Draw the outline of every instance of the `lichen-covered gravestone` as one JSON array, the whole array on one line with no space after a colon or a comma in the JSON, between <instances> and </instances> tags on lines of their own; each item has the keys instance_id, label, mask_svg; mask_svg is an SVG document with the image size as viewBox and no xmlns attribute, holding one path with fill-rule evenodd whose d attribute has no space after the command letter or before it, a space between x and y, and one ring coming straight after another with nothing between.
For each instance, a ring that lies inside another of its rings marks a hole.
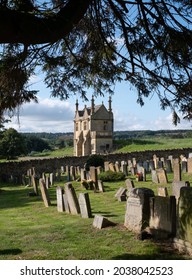
<instances>
[{"instance_id":1,"label":"lichen-covered gravestone","mask_svg":"<svg viewBox=\"0 0 192 280\"><path fill-rule=\"evenodd\" d=\"M150 203L149 199L154 196L154 192L150 189L144 188L134 188L130 193L130 195L127 200L125 219L124 225L130 230L135 231L133 232L139 233L145 228L149 225L150 211Z\"/></svg>"}]
</instances>

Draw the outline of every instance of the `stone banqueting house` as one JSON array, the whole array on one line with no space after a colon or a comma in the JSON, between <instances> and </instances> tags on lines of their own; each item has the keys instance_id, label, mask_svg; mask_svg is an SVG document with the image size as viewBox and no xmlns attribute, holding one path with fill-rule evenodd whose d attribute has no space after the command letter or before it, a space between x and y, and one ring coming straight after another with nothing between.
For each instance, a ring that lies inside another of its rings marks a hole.
<instances>
[{"instance_id":1,"label":"stone banqueting house","mask_svg":"<svg viewBox=\"0 0 192 280\"><path fill-rule=\"evenodd\" d=\"M77 100L76 105L76 109L74 121L74 156L84 156L92 154L100 154L111 153L113 146L113 114L111 104L111 97L109 97L109 103L108 110L103 104L99 105L95 105L93 96L91 102L91 107L85 106L83 110L79 110L79 105Z\"/></svg>"}]
</instances>

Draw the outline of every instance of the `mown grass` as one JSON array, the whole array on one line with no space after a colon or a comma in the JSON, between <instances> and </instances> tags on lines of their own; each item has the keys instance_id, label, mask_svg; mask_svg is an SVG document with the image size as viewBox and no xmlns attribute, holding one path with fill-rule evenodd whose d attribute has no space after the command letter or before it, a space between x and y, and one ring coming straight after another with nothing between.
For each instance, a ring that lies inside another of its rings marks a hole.
<instances>
[{"instance_id":1,"label":"mown grass","mask_svg":"<svg viewBox=\"0 0 192 280\"><path fill-rule=\"evenodd\" d=\"M105 182L105 193L95 193L90 190L86 190L81 186L80 182L72 182L77 194L80 192L88 192L90 199L93 217L97 214L101 214L117 224L117 226L105 228L101 230L96 229L92 226L94 218L86 219L81 218L80 215L72 215L65 213L58 213L56 205L56 185L64 185L65 181L65 177L63 177L61 182L56 182L54 186L49 189L52 206L45 208L41 198L28 196L28 194L32 189L28 187L1 184L0 191L0 259L4 260L11 259L23 260L24 259L32 260L36 259L71 260L76 260L133 259L190 259L190 257L182 255L166 246L162 246L158 243L151 240L140 241L136 235L129 231L123 226L124 220L126 202L118 202L114 196L119 187L125 186L125 182L110 183ZM150 187L156 192L157 185L151 182L151 178L148 174L146 182L135 182L135 186ZM172 176L170 173L167 186L170 190ZM192 181L192 177L185 175L187 180Z\"/></svg>"}]
</instances>

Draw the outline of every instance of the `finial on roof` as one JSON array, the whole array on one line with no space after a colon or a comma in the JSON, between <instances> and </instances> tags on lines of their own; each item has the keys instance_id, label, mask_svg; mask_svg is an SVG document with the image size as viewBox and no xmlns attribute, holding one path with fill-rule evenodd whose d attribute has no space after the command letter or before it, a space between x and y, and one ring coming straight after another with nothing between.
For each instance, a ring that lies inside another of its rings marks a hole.
<instances>
[{"instance_id":1,"label":"finial on roof","mask_svg":"<svg viewBox=\"0 0 192 280\"><path fill-rule=\"evenodd\" d=\"M79 103L78 105L78 99L76 99L76 105L75 103L76 107L76 113L78 111L78 107Z\"/></svg>"},{"instance_id":2,"label":"finial on roof","mask_svg":"<svg viewBox=\"0 0 192 280\"><path fill-rule=\"evenodd\" d=\"M112 100L110 95L109 97L109 101L108 99L109 106L108 111L111 112L112 112L112 105L111 107L112 103Z\"/></svg>"},{"instance_id":3,"label":"finial on roof","mask_svg":"<svg viewBox=\"0 0 192 280\"><path fill-rule=\"evenodd\" d=\"M91 103L91 114L93 114L95 109L94 98L93 94L92 96Z\"/></svg>"}]
</instances>

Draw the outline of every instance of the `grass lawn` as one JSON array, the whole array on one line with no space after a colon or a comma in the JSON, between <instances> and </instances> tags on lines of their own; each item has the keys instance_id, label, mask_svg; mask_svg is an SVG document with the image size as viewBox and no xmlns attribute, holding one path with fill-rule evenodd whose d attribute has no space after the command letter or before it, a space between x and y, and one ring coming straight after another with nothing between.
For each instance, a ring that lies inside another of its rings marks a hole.
<instances>
[{"instance_id":1,"label":"grass lawn","mask_svg":"<svg viewBox=\"0 0 192 280\"><path fill-rule=\"evenodd\" d=\"M44 260L98 260L159 259L190 259L190 257L179 254L177 251L172 250L168 244L162 244L149 240L140 241L135 234L129 231L123 226L124 220L126 202L119 202L113 197L120 186L125 186L124 181L116 183L104 183L105 189L105 193L95 193L90 190L86 191L80 184L80 182L72 182L78 195L79 192L88 192L90 199L93 216L97 214L103 215L112 221L117 223L117 226L105 228L101 230L96 229L92 226L93 218L88 219L84 219L77 215L57 212L56 201L56 192L55 188L59 185L63 186L66 181L64 175L61 182L56 182L54 186L49 189L52 206L45 208L43 203L41 197L32 197L28 196L28 192L33 190L29 187L0 184L0 260L35 260L39 259ZM151 182L150 175L147 175L147 182L135 182L135 186L150 187L156 192L157 185ZM192 184L192 177L185 176L184 180L189 180ZM169 177L168 189L170 189L172 174Z\"/></svg>"}]
</instances>

